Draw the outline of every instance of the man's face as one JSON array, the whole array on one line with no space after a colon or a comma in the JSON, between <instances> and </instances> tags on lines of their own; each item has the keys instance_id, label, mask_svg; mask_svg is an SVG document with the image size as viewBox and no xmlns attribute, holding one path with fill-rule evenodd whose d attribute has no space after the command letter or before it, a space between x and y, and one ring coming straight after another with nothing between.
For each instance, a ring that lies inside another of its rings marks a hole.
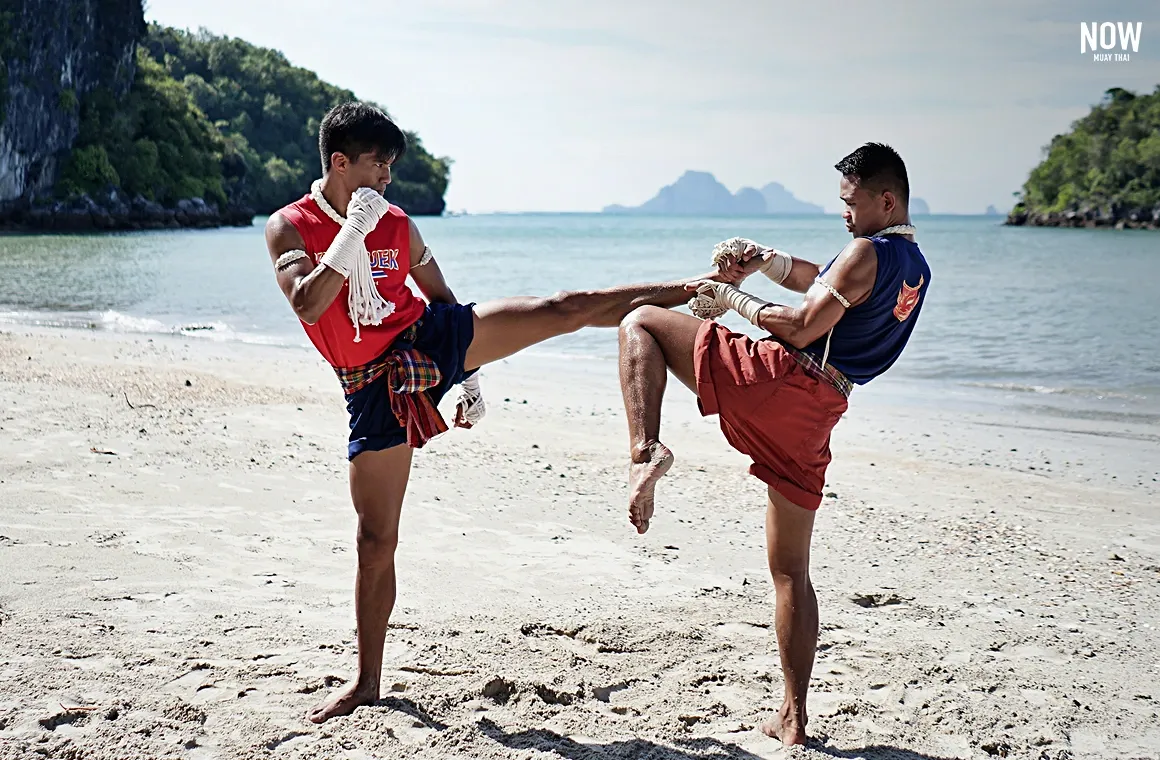
<instances>
[{"instance_id":1,"label":"man's face","mask_svg":"<svg viewBox=\"0 0 1160 760\"><path fill-rule=\"evenodd\" d=\"M878 194L859 186L856 180L848 175L843 177L840 183L840 197L844 204L843 216L848 231L855 237L872 234L887 227L889 193Z\"/></svg>"},{"instance_id":2,"label":"man's face","mask_svg":"<svg viewBox=\"0 0 1160 760\"><path fill-rule=\"evenodd\" d=\"M335 166L341 170L347 184L352 190L362 187L372 188L381 194L391 181L391 162L386 161L381 155L372 152L359 155L354 161L345 160L345 157L335 162Z\"/></svg>"}]
</instances>

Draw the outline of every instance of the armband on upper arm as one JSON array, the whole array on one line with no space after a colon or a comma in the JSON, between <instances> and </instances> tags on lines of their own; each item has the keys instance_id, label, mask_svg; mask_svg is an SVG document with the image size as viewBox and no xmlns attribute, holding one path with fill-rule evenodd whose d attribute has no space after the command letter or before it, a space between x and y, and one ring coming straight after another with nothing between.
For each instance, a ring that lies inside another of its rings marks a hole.
<instances>
[{"instance_id":1,"label":"armband on upper arm","mask_svg":"<svg viewBox=\"0 0 1160 760\"><path fill-rule=\"evenodd\" d=\"M416 268L424 266L431 262L434 258L430 248L428 246L424 246L423 254L419 262L415 266Z\"/></svg>"},{"instance_id":2,"label":"armband on upper arm","mask_svg":"<svg viewBox=\"0 0 1160 760\"><path fill-rule=\"evenodd\" d=\"M292 266L300 260L309 258L306 252L300 249L288 251L279 256L275 263L275 269L278 273L284 271Z\"/></svg>"},{"instance_id":3,"label":"armband on upper arm","mask_svg":"<svg viewBox=\"0 0 1160 760\"><path fill-rule=\"evenodd\" d=\"M843 307L849 309L851 306L850 302L838 292L838 290L820 276L815 279L815 283L822 285L833 297L839 301Z\"/></svg>"}]
</instances>

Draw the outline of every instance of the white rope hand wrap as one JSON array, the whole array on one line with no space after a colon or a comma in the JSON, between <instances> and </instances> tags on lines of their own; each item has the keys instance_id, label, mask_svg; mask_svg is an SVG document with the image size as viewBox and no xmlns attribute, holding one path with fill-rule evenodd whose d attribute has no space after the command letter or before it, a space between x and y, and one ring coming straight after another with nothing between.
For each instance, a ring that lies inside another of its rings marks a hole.
<instances>
[{"instance_id":1,"label":"white rope hand wrap","mask_svg":"<svg viewBox=\"0 0 1160 760\"><path fill-rule=\"evenodd\" d=\"M688 303L690 310L694 316L706 320L716 319L724 315L729 309L717 303L714 292L706 292L703 287ZM739 260L748 247L757 244L750 240L738 237L734 237L716 244L712 250L711 263L715 266L721 265L727 258L731 256Z\"/></svg>"},{"instance_id":2,"label":"white rope hand wrap","mask_svg":"<svg viewBox=\"0 0 1160 760\"><path fill-rule=\"evenodd\" d=\"M765 263L759 270L768 278L779 285L783 283L792 269L793 263L792 257L781 251L768 247L746 238L736 237L715 244L712 254L711 261L714 266L721 266L729 256L739 262L743 262L745 254L756 255L765 258ZM699 294L688 303L693 314L702 319L715 319L723 315L726 311L711 295Z\"/></svg>"},{"instance_id":3,"label":"white rope hand wrap","mask_svg":"<svg viewBox=\"0 0 1160 760\"><path fill-rule=\"evenodd\" d=\"M770 256L760 270L765 276L775 283L781 285L792 271L793 263L792 257L787 253L774 249L767 249L762 253Z\"/></svg>"},{"instance_id":4,"label":"white rope hand wrap","mask_svg":"<svg viewBox=\"0 0 1160 760\"><path fill-rule=\"evenodd\" d=\"M711 299L716 310L723 314L729 310L735 311L759 328L761 327L759 319L762 310L772 304L755 297L731 285L720 283L705 283L698 290L698 297L704 296Z\"/></svg>"},{"instance_id":5,"label":"white rope hand wrap","mask_svg":"<svg viewBox=\"0 0 1160 760\"><path fill-rule=\"evenodd\" d=\"M479 383L479 374L478 372L463 381L460 385L459 396L457 400L455 421L458 427L469 429L483 419L486 413L486 408Z\"/></svg>"},{"instance_id":6,"label":"white rope hand wrap","mask_svg":"<svg viewBox=\"0 0 1160 760\"><path fill-rule=\"evenodd\" d=\"M354 342L361 342L361 325L378 325L396 309L394 304L382 298L374 283L369 257L365 244L365 238L377 225L380 219L389 211L390 203L372 188L360 188L353 193L348 205L348 214L345 219L334 210L322 195L320 179L312 185L312 196L323 212L343 226L319 262L333 269L348 279L348 314L355 329Z\"/></svg>"}]
</instances>

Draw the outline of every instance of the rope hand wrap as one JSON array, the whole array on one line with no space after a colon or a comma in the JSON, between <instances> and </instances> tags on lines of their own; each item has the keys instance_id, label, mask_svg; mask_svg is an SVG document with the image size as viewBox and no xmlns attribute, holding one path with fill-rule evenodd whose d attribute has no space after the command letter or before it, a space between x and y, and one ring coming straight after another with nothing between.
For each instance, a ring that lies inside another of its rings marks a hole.
<instances>
[{"instance_id":1,"label":"rope hand wrap","mask_svg":"<svg viewBox=\"0 0 1160 760\"><path fill-rule=\"evenodd\" d=\"M694 316L704 320L716 319L724 315L729 310L717 301L715 291L706 293L703 287L687 304ZM746 249L750 245L757 245L752 241L738 237L734 237L716 244L712 251L711 262L715 267L724 262L728 256L732 256L739 260Z\"/></svg>"},{"instance_id":2,"label":"rope hand wrap","mask_svg":"<svg viewBox=\"0 0 1160 760\"><path fill-rule=\"evenodd\" d=\"M758 270L775 283L782 284L792 270L793 260L789 255L776 249L767 247L746 238L734 237L716 244L713 249L711 261L713 265L719 267L730 257L739 262L743 261L746 253L763 257L769 255L762 267ZM715 319L726 313L712 297L699 294L688 303L693 314L702 319Z\"/></svg>"},{"instance_id":3,"label":"rope hand wrap","mask_svg":"<svg viewBox=\"0 0 1160 760\"><path fill-rule=\"evenodd\" d=\"M756 326L761 327L759 320L762 310L771 304L753 296L729 284L710 282L702 285L698 290L698 298L703 298L712 304L713 310L722 314L732 309Z\"/></svg>"},{"instance_id":4,"label":"rope hand wrap","mask_svg":"<svg viewBox=\"0 0 1160 760\"><path fill-rule=\"evenodd\" d=\"M342 227L320 262L338 272L348 279L348 314L355 329L354 343L361 342L361 325L378 325L396 309L394 303L383 299L374 283L369 257L364 242L366 237L390 209L390 203L372 188L360 188L353 193L348 205L348 215L345 219L328 203L322 193L321 179L312 183L311 196L323 212Z\"/></svg>"},{"instance_id":5,"label":"rope hand wrap","mask_svg":"<svg viewBox=\"0 0 1160 760\"><path fill-rule=\"evenodd\" d=\"M459 395L457 399L455 421L456 426L466 429L470 429L476 424L483 419L486 413L486 408L479 383L479 376L478 372L464 380L460 385Z\"/></svg>"}]
</instances>

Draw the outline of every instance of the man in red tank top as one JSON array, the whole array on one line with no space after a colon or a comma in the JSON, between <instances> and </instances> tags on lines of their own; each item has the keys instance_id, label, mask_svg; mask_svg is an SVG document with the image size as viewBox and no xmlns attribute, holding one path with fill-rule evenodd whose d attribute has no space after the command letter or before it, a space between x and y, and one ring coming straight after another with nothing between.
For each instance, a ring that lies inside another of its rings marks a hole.
<instances>
[{"instance_id":1,"label":"man in red tank top","mask_svg":"<svg viewBox=\"0 0 1160 760\"><path fill-rule=\"evenodd\" d=\"M457 408L456 424L468 428L481 417L482 399L473 378L476 369L540 342L588 326L615 328L628 313L643 305L674 307L687 300L686 285L705 277L666 283L634 285L596 291L563 292L549 298L519 297L476 304L459 304L414 222L383 198L393 164L407 149L405 134L376 107L348 102L332 109L321 122L319 139L323 176L303 198L272 215L266 227L267 246L280 286L313 344L335 369L345 392L351 428L348 445L350 489L358 518L356 600L359 673L355 682L317 706L308 717L317 724L378 700L385 634L395 599L395 553L401 511L414 449L448 428L435 408L452 384L467 388ZM409 275L428 302L413 296L406 283Z\"/></svg>"}]
</instances>

